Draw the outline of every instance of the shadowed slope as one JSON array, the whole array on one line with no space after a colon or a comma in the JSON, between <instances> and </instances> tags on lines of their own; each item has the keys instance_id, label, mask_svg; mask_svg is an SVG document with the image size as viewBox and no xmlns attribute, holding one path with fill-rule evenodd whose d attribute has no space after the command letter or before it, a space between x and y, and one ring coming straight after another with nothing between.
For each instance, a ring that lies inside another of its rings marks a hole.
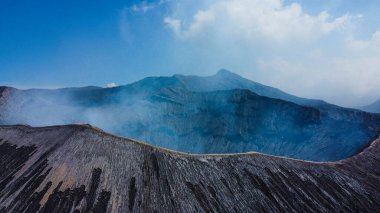
<instances>
[{"instance_id":1,"label":"shadowed slope","mask_svg":"<svg viewBox=\"0 0 380 213\"><path fill-rule=\"evenodd\" d=\"M70 125L52 127L34 128L23 126L4 126L0 127L0 210L6 212L35 212L39 209L43 212L136 212L249 212L271 211L276 212L336 211L353 212L374 212L380 208L379 167L379 140L375 140L367 149L352 158L335 163L314 163L270 156L255 153L234 155L191 155L160 149L141 143L113 136L88 126Z\"/></svg>"}]
</instances>

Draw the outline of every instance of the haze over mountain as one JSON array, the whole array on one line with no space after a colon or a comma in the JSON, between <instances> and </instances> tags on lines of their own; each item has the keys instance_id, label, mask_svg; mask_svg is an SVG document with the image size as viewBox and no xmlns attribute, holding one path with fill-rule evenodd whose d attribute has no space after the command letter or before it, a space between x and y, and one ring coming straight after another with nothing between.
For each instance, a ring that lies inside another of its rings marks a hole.
<instances>
[{"instance_id":1,"label":"haze over mountain","mask_svg":"<svg viewBox=\"0 0 380 213\"><path fill-rule=\"evenodd\" d=\"M362 107L361 109L368 112L376 113L380 113L380 100L377 101L369 105Z\"/></svg>"},{"instance_id":2,"label":"haze over mountain","mask_svg":"<svg viewBox=\"0 0 380 213\"><path fill-rule=\"evenodd\" d=\"M119 87L109 88L92 87L51 90L19 90L12 88L2 88L0 99L0 124L28 124L34 126L40 126L77 123L89 123L116 134L140 140L163 147L190 153L232 153L257 151L269 154L318 161L333 161L347 158L367 146L368 142L380 132L380 116L352 109L348 109L328 104L322 101L299 98L270 87L250 81L223 69L213 76L205 77L176 75L169 77L149 77L131 84Z\"/></svg>"},{"instance_id":3,"label":"haze over mountain","mask_svg":"<svg viewBox=\"0 0 380 213\"><path fill-rule=\"evenodd\" d=\"M0 7L0 20L8 20L0 23L0 60L1 70L0 85L12 85L16 87L52 87L68 85L105 85L111 82L121 83L134 81L147 76L180 74L211 75L214 70L224 67L249 78L303 97L317 97L331 103L349 107L365 105L376 97L380 98L380 85L376 80L380 74L380 32L379 19L380 2L375 0L366 1L359 5L356 0L329 0L325 1L295 0L180 0L132 0L94 1L90 4L73 0L67 0L61 3L47 0L40 0L38 4L24 0L18 1L2 0Z\"/></svg>"},{"instance_id":4,"label":"haze over mountain","mask_svg":"<svg viewBox=\"0 0 380 213\"><path fill-rule=\"evenodd\" d=\"M219 90L243 89L247 89L252 91L259 95L274 98L280 99L296 103L302 105L318 106L319 105L327 104L326 102L319 100L315 100L297 97L289 94L278 89L261 84L244 78L232 72L225 69L220 69L216 75L205 77L193 76L175 75L174 77L180 81L189 91L203 92Z\"/></svg>"},{"instance_id":5,"label":"haze over mountain","mask_svg":"<svg viewBox=\"0 0 380 213\"><path fill-rule=\"evenodd\" d=\"M89 126L81 125L60 126L35 128L24 126L0 126L0 202L0 212L18 213L23 212L35 212L48 213L63 212L67 213L90 212L98 213L103 212L377 212L380 207L380 168L379 163L380 139L376 139L363 151L349 159L332 163L315 163L275 157L256 153L228 155L192 155L164 150L131 140L110 135Z\"/></svg>"},{"instance_id":6,"label":"haze over mountain","mask_svg":"<svg viewBox=\"0 0 380 213\"><path fill-rule=\"evenodd\" d=\"M102 1L0 0L0 213L234 213L330 213L380 213L380 101L366 105L380 98L380 5L380 1L336 0L319 1L297 0L124 0Z\"/></svg>"}]
</instances>

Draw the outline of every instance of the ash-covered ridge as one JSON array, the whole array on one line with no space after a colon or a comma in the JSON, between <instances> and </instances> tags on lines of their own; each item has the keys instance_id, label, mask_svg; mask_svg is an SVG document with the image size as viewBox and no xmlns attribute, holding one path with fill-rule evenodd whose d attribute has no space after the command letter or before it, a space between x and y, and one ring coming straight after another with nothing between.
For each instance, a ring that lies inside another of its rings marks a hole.
<instances>
[{"instance_id":1,"label":"ash-covered ridge","mask_svg":"<svg viewBox=\"0 0 380 213\"><path fill-rule=\"evenodd\" d=\"M317 163L270 156L257 153L229 155L190 155L158 148L138 142L113 136L86 125L70 125L35 128L24 126L0 126L0 212L177 212L376 212L380 207L380 159L379 155L380 139L376 139L363 151L351 158L333 163Z\"/></svg>"}]
</instances>

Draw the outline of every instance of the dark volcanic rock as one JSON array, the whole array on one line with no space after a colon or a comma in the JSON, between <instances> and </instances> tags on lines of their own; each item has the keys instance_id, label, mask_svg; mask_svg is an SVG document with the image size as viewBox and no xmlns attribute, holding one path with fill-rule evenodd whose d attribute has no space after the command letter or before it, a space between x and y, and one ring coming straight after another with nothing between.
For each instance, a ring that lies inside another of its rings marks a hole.
<instances>
[{"instance_id":1,"label":"dark volcanic rock","mask_svg":"<svg viewBox=\"0 0 380 213\"><path fill-rule=\"evenodd\" d=\"M177 212L377 212L380 208L380 158L378 154L380 149L380 140L376 139L365 149L354 157L333 163L317 163L274 157L256 153L229 155L190 155L157 148L138 142L113 136L86 125L61 126L36 128L24 126L0 126L0 212Z\"/></svg>"}]
</instances>

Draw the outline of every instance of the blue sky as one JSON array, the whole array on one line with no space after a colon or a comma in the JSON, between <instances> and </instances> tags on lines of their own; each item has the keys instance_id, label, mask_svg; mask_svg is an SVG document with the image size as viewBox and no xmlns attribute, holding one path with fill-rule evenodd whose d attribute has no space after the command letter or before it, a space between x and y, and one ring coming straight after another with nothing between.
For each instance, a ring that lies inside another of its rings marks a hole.
<instances>
[{"instance_id":1,"label":"blue sky","mask_svg":"<svg viewBox=\"0 0 380 213\"><path fill-rule=\"evenodd\" d=\"M180 74L211 75L221 68L226 68L252 80L276 87L299 96L324 99L330 102L345 106L357 106L366 104L380 98L380 24L379 20L380 2L373 0L359 2L354 0L311 1L271 0L200 0L114 1L98 0L90 1L70 0L61 1L53 0L37 0L33 1L19 0L0 0L0 84L25 88L36 87L49 88L92 85L104 86L112 82L121 85L149 76Z\"/></svg>"}]
</instances>

